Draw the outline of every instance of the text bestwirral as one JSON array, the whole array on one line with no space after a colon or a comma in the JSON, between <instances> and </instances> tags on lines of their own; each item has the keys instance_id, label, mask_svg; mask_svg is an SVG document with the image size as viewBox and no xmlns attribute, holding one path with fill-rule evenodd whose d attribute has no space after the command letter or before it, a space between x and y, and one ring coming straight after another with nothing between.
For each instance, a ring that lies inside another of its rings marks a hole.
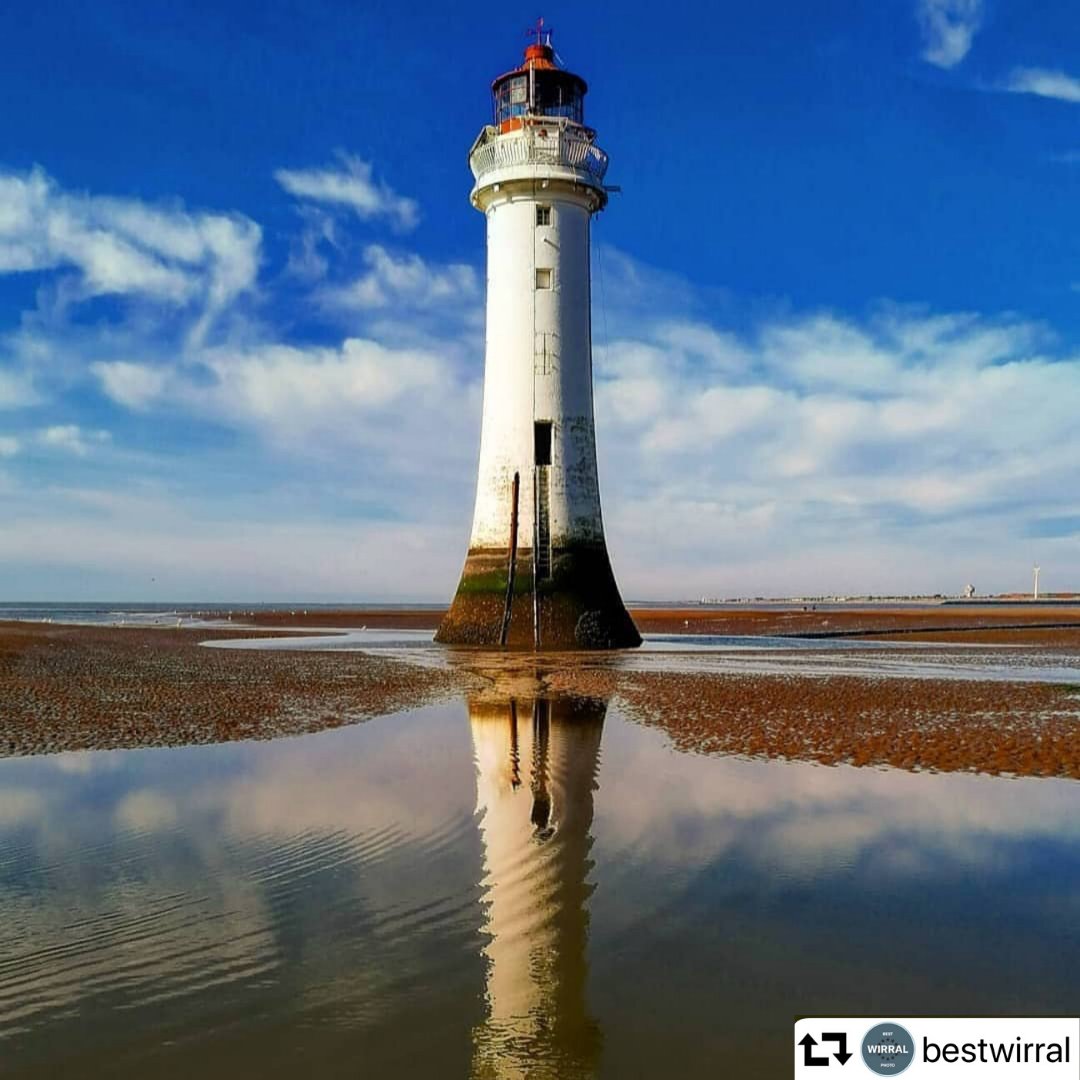
<instances>
[{"instance_id":1,"label":"text bestwirral","mask_svg":"<svg viewBox=\"0 0 1080 1080\"><path fill-rule=\"evenodd\" d=\"M984 1039L974 1042L937 1044L923 1037L923 1060L928 1063L945 1062L1022 1064L1039 1063L1071 1063L1071 1037L1066 1037L1064 1042L1023 1042L1019 1036L1014 1042L995 1042Z\"/></svg>"}]
</instances>

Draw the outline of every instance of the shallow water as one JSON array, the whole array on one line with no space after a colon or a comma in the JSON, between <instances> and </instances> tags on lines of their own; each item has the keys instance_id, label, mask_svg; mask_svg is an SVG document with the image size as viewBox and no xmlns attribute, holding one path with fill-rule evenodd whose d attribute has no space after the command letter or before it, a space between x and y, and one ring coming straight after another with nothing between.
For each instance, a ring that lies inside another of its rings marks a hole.
<instances>
[{"instance_id":1,"label":"shallow water","mask_svg":"<svg viewBox=\"0 0 1080 1080\"><path fill-rule=\"evenodd\" d=\"M1080 680L1080 655L1048 649L1002 645L985 645L838 639L802 639L785 637L701 635L645 635L641 648L607 655L590 654L591 663L611 663L623 670L795 676L802 677L829 676L1071 684ZM420 665L451 666L456 661L454 652L434 645L431 630L337 629L329 627L307 635L203 641L207 647L267 651L373 651ZM476 657L475 650L461 650L456 656Z\"/></svg>"},{"instance_id":2,"label":"shallow water","mask_svg":"<svg viewBox=\"0 0 1080 1080\"><path fill-rule=\"evenodd\" d=\"M99 752L0 761L0 1061L5 1075L317 1076L787 1076L791 1026L796 1014L1036 1014L1075 1011L1080 978L1080 784L745 760L673 751L662 732L627 722L602 701L514 699L492 692L463 701L295 739L173 750Z\"/></svg>"}]
</instances>

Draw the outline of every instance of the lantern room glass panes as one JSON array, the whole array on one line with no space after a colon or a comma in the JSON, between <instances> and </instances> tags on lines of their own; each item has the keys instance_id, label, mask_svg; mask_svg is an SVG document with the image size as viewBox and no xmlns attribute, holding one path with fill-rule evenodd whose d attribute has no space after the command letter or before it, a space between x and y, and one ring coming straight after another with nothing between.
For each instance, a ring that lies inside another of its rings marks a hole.
<instances>
[{"instance_id":1,"label":"lantern room glass panes","mask_svg":"<svg viewBox=\"0 0 1080 1080\"><path fill-rule=\"evenodd\" d=\"M514 117L525 115L528 110L528 98L529 94L528 77L523 75L504 80L494 90L495 122L499 124Z\"/></svg>"},{"instance_id":2,"label":"lantern room glass panes","mask_svg":"<svg viewBox=\"0 0 1080 1080\"><path fill-rule=\"evenodd\" d=\"M555 69L535 69L531 76L526 72L506 77L496 84L493 93L494 114L496 126L509 120L529 114L553 117L563 117L575 123L583 123L584 82L571 73ZM530 92L533 99L530 104Z\"/></svg>"},{"instance_id":3,"label":"lantern room glass panes","mask_svg":"<svg viewBox=\"0 0 1080 1080\"><path fill-rule=\"evenodd\" d=\"M565 72L556 70L544 70L535 72L535 98L533 104L533 113L541 115L566 118L578 124L583 123L583 100L582 85L579 79Z\"/></svg>"}]
</instances>

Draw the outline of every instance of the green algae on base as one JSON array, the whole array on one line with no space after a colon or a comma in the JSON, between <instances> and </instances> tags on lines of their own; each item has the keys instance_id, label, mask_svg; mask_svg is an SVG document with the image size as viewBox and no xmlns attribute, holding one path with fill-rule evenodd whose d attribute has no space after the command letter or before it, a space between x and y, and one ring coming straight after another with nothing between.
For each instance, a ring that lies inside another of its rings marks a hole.
<instances>
[{"instance_id":1,"label":"green algae on base","mask_svg":"<svg viewBox=\"0 0 1080 1080\"><path fill-rule=\"evenodd\" d=\"M537 648L535 621L539 615L539 649L610 649L638 647L642 640L621 599L604 544L573 544L553 549L550 577L539 582L534 593L532 549L518 549L506 645L515 648ZM508 557L506 551L470 550L457 593L434 638L438 643L499 647L506 608Z\"/></svg>"}]
</instances>

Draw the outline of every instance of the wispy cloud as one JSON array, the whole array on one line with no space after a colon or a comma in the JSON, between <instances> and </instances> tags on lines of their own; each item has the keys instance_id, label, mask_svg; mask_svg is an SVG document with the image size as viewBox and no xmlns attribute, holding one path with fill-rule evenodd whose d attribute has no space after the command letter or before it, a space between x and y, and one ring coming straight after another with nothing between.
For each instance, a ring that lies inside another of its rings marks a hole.
<instances>
[{"instance_id":1,"label":"wispy cloud","mask_svg":"<svg viewBox=\"0 0 1080 1080\"><path fill-rule=\"evenodd\" d=\"M0 458L7 457L11 457L17 454L20 448L20 442L15 436L0 436Z\"/></svg>"},{"instance_id":2,"label":"wispy cloud","mask_svg":"<svg viewBox=\"0 0 1080 1080\"><path fill-rule=\"evenodd\" d=\"M66 272L64 295L69 302L104 296L129 297L177 307L197 307L196 337L204 333L210 321L241 293L252 288L257 274L261 241L261 228L240 214L191 213L178 206L158 207L135 200L66 192L40 168L25 173L0 172L0 274L51 271Z\"/></svg>"},{"instance_id":3,"label":"wispy cloud","mask_svg":"<svg viewBox=\"0 0 1080 1080\"><path fill-rule=\"evenodd\" d=\"M299 199L348 209L364 220L386 218L392 225L403 230L413 229L419 221L419 207L414 199L400 195L384 182L375 180L372 165L353 155L339 154L339 165L321 168L299 169L279 169L274 174L277 181L288 193Z\"/></svg>"},{"instance_id":4,"label":"wispy cloud","mask_svg":"<svg viewBox=\"0 0 1080 1080\"><path fill-rule=\"evenodd\" d=\"M463 305L473 303L479 295L479 282L475 271L470 265L457 263L433 265L414 253L394 253L379 245L369 245L362 255L368 272L349 284L324 290L321 295L324 301L332 306L369 310L388 308L392 306L425 309L448 305Z\"/></svg>"},{"instance_id":5,"label":"wispy cloud","mask_svg":"<svg viewBox=\"0 0 1080 1080\"><path fill-rule=\"evenodd\" d=\"M1080 103L1080 78L1073 77L1060 70L1026 67L1018 67L1013 70L1001 86L1003 90L1014 93L1029 94L1075 104Z\"/></svg>"},{"instance_id":6,"label":"wispy cloud","mask_svg":"<svg viewBox=\"0 0 1080 1080\"><path fill-rule=\"evenodd\" d=\"M444 372L436 357L427 354L390 349L374 341L349 338L339 348L295 346L273 343L243 349L219 348L188 356L183 362L172 365L150 365L123 361L94 363L93 368L105 392L115 403L138 409L167 402L208 407L252 422L273 424L276 428L314 425L328 419L330 411L356 412L384 408L401 395L440 381Z\"/></svg>"},{"instance_id":7,"label":"wispy cloud","mask_svg":"<svg viewBox=\"0 0 1080 1080\"><path fill-rule=\"evenodd\" d=\"M974 38L981 25L983 10L982 0L919 0L917 14L923 37L923 59L936 66L946 69L953 68L965 59L972 46Z\"/></svg>"},{"instance_id":8,"label":"wispy cloud","mask_svg":"<svg viewBox=\"0 0 1080 1080\"><path fill-rule=\"evenodd\" d=\"M424 391L441 386L449 373L438 357L429 354L388 348L375 341L349 338L338 348L299 348L276 344L245 351L215 350L202 358L201 365L215 377L210 388L192 388L202 402L244 423L274 426L278 432L295 431L307 434L328 424L368 425L393 413L395 404L408 396L414 408Z\"/></svg>"},{"instance_id":9,"label":"wispy cloud","mask_svg":"<svg viewBox=\"0 0 1080 1080\"><path fill-rule=\"evenodd\" d=\"M142 409L160 400L164 394L169 380L169 370L144 363L125 361L97 361L90 365L91 371L100 379L104 393L118 404L136 410Z\"/></svg>"},{"instance_id":10,"label":"wispy cloud","mask_svg":"<svg viewBox=\"0 0 1080 1080\"><path fill-rule=\"evenodd\" d=\"M327 252L339 252L338 227L335 217L320 207L304 204L297 208L304 223L299 234L292 239L286 268L288 274L305 281L316 281L322 279L329 269L330 263Z\"/></svg>"},{"instance_id":11,"label":"wispy cloud","mask_svg":"<svg viewBox=\"0 0 1080 1080\"><path fill-rule=\"evenodd\" d=\"M32 378L28 372L5 370L0 365L0 409L7 409L20 408L34 404L38 401L38 395L32 386Z\"/></svg>"},{"instance_id":12,"label":"wispy cloud","mask_svg":"<svg viewBox=\"0 0 1080 1080\"><path fill-rule=\"evenodd\" d=\"M109 442L111 437L109 432L102 430L87 430L75 424L51 425L38 432L37 439L42 446L83 457L89 454L93 447Z\"/></svg>"}]
</instances>

